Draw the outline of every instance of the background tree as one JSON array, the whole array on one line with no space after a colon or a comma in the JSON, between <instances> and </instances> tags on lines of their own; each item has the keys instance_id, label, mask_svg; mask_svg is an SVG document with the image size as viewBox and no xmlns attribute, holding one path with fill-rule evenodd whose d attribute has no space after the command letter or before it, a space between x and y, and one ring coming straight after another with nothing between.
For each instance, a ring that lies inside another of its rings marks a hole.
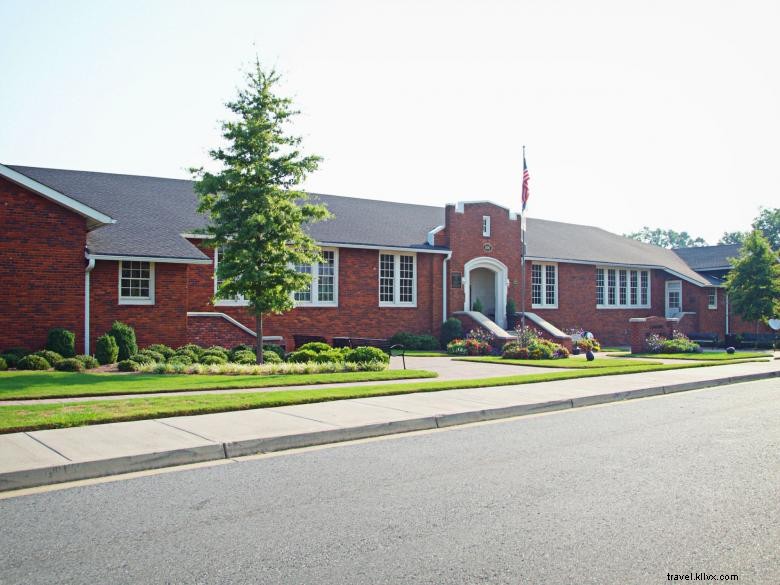
<instances>
[{"instance_id":1,"label":"background tree","mask_svg":"<svg viewBox=\"0 0 780 585\"><path fill-rule=\"evenodd\" d=\"M719 245L737 244L742 244L745 240L749 233L749 232L734 231L732 232L724 232L719 241L718 242Z\"/></svg>"},{"instance_id":2,"label":"background tree","mask_svg":"<svg viewBox=\"0 0 780 585\"><path fill-rule=\"evenodd\" d=\"M729 296L730 305L735 313L747 322L756 321L756 334L760 323L780 314L780 267L777 254L772 250L768 241L759 230L754 230L745 239L738 258L734 260L732 269L728 274L725 285Z\"/></svg>"},{"instance_id":3,"label":"background tree","mask_svg":"<svg viewBox=\"0 0 780 585\"><path fill-rule=\"evenodd\" d=\"M707 246L707 242L701 237L694 238L686 232L677 232L671 229L651 228L644 226L640 231L629 234L623 236L650 244L666 248L677 248Z\"/></svg>"},{"instance_id":4,"label":"background tree","mask_svg":"<svg viewBox=\"0 0 780 585\"><path fill-rule=\"evenodd\" d=\"M264 315L281 313L294 307L292 292L305 288L311 281L310 275L297 272L294 265L311 263L319 259L320 250L303 229L304 224L324 219L330 215L325 207L307 202L307 194L294 188L317 167L321 157L303 155L298 149L302 138L286 134L286 126L298 112L292 109L292 100L275 95L275 87L281 77L272 69L266 73L257 59L254 68L246 76L246 87L239 91L237 99L225 105L236 117L222 123L222 135L227 145L210 151L211 158L221 164L222 170L216 174L193 168L196 180L195 189L200 196L199 210L210 216L208 245L219 250L217 298L243 296L255 316L257 337L256 350L258 363L263 363L262 341Z\"/></svg>"},{"instance_id":5,"label":"background tree","mask_svg":"<svg viewBox=\"0 0 780 585\"><path fill-rule=\"evenodd\" d=\"M760 208L758 216L752 222L751 227L755 230L761 231L764 236L768 241L773 250L780 253L780 208ZM750 233L748 232L733 231L735 232L725 232L718 243L721 244L742 244Z\"/></svg>"}]
</instances>

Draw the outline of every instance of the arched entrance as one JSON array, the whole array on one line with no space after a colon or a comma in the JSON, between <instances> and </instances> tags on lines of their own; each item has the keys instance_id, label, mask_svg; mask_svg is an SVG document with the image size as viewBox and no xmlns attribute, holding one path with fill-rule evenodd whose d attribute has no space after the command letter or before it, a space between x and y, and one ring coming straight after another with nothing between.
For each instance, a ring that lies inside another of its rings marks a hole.
<instances>
[{"instance_id":1,"label":"arched entrance","mask_svg":"<svg viewBox=\"0 0 780 585\"><path fill-rule=\"evenodd\" d=\"M464 289L465 297L464 310L468 311L472 309L474 303L478 298L483 307L483 312L501 327L506 327L506 310L507 290L509 285L508 272L506 265L496 259L487 257L478 257L467 262L464 267Z\"/></svg>"}]
</instances>

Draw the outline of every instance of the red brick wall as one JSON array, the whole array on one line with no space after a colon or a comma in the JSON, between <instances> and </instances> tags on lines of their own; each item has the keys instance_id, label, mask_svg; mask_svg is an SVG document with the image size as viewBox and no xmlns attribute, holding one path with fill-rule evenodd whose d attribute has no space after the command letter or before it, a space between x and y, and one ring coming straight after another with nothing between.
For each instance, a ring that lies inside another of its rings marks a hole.
<instances>
[{"instance_id":1,"label":"red brick wall","mask_svg":"<svg viewBox=\"0 0 780 585\"><path fill-rule=\"evenodd\" d=\"M281 315L267 316L264 320L264 335L282 335L290 349L293 345L292 338L294 334L322 336L328 338L344 336L387 338L400 331L438 334L441 321L441 280L442 254L417 254L417 308L378 307L378 251L347 248L340 248L338 262L338 307L300 307ZM246 308L231 306L215 306L210 303L213 290L213 265L190 265L187 278L190 289L188 307L190 311L214 311L226 313L251 329L255 330L255 319ZM205 334L200 330L192 334L191 339ZM213 258L213 251L202 247L204 252Z\"/></svg>"},{"instance_id":2,"label":"red brick wall","mask_svg":"<svg viewBox=\"0 0 780 585\"><path fill-rule=\"evenodd\" d=\"M256 338L235 325L222 318L214 317L189 317L188 322L188 342L197 344L203 347L218 345L228 348L241 344L246 344L254 347Z\"/></svg>"},{"instance_id":3,"label":"red brick wall","mask_svg":"<svg viewBox=\"0 0 780 585\"><path fill-rule=\"evenodd\" d=\"M49 329L62 326L76 333L76 351L83 351L83 322L86 220L82 217L0 177L0 304L0 350L18 346L37 349L44 347Z\"/></svg>"},{"instance_id":4,"label":"red brick wall","mask_svg":"<svg viewBox=\"0 0 780 585\"><path fill-rule=\"evenodd\" d=\"M119 261L97 261L91 275L91 304L90 337L93 350L96 339L109 330L115 319L124 322L134 327L140 348L153 343L165 343L173 348L187 343L187 330L188 264L155 263L155 305L119 305L118 272Z\"/></svg>"}]
</instances>

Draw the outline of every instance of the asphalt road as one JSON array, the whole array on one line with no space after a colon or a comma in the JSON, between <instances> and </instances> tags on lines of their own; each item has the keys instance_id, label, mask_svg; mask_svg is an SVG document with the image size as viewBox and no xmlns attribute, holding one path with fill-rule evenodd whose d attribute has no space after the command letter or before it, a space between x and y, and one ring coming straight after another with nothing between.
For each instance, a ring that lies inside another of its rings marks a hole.
<instances>
[{"instance_id":1,"label":"asphalt road","mask_svg":"<svg viewBox=\"0 0 780 585\"><path fill-rule=\"evenodd\" d=\"M670 584L667 574L738 575L740 583L780 584L780 380L771 380L407 436L344 445L0 500L0 583L399 583Z\"/></svg>"}]
</instances>

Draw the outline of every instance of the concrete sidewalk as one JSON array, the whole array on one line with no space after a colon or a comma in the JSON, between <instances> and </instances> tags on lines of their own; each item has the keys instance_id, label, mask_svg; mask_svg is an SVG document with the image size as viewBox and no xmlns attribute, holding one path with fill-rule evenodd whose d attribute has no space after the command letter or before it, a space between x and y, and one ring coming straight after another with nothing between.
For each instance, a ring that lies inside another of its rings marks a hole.
<instances>
[{"instance_id":1,"label":"concrete sidewalk","mask_svg":"<svg viewBox=\"0 0 780 585\"><path fill-rule=\"evenodd\" d=\"M457 390L347 400L252 410L0 435L0 491L10 490L69 481L329 443L524 415L780 376L780 360L548 382L516 386Z\"/></svg>"}]
</instances>

